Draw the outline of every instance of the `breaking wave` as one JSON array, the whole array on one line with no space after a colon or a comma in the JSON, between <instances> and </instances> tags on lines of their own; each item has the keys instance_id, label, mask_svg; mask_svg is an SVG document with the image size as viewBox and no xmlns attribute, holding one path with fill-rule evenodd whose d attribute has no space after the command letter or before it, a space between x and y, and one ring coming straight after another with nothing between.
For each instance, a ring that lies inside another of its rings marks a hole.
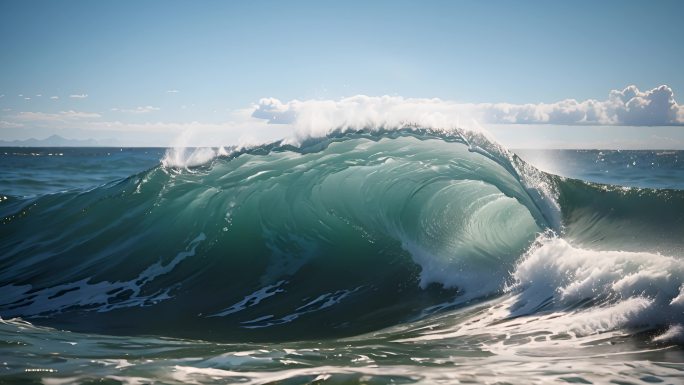
<instances>
[{"instance_id":1,"label":"breaking wave","mask_svg":"<svg viewBox=\"0 0 684 385\"><path fill-rule=\"evenodd\" d=\"M296 339L351 335L426 317L445 309L457 309L498 298L491 314L470 325L496 325L510 332L510 321L523 315L541 320L514 326L520 334L552 326L582 336L602 331L655 330L658 339L681 340L684 309L684 265L682 257L684 226L684 192L676 190L629 189L566 179L538 171L482 135L458 131L444 132L411 127L399 130L338 131L296 143L280 142L243 148L170 150L158 167L88 191L73 191L22 199L11 197L1 206L0 315L78 331L124 334L151 334L221 340ZM459 334L476 330L462 325Z\"/></svg>"}]
</instances>

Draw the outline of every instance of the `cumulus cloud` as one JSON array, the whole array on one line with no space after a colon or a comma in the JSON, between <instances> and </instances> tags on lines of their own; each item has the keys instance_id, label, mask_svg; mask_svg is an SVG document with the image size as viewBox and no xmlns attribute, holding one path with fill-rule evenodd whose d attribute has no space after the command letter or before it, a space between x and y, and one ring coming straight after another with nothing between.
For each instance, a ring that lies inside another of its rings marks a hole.
<instances>
[{"instance_id":1,"label":"cumulus cloud","mask_svg":"<svg viewBox=\"0 0 684 385\"><path fill-rule=\"evenodd\" d=\"M78 99L83 99L88 97L88 94L72 94L68 97Z\"/></svg>"},{"instance_id":2,"label":"cumulus cloud","mask_svg":"<svg viewBox=\"0 0 684 385\"><path fill-rule=\"evenodd\" d=\"M672 89L665 85L643 92L633 85L620 91L614 90L610 92L607 99L601 101L592 99L580 101L569 99L553 103L525 104L495 103L460 103L436 99L414 99L391 96L373 97L360 95L335 101L329 100L316 100L283 102L273 98L261 99L253 109L252 117L265 120L271 124L293 124L302 129L323 124L336 127L347 126L352 128L399 125L409 123L445 128L457 127L460 122L471 120L493 124L548 124L571 125L628 125L643 126L684 125L684 106L677 104Z\"/></svg>"},{"instance_id":3,"label":"cumulus cloud","mask_svg":"<svg viewBox=\"0 0 684 385\"><path fill-rule=\"evenodd\" d=\"M58 100L60 98L57 96L51 96L50 99L54 100Z\"/></svg>"},{"instance_id":4,"label":"cumulus cloud","mask_svg":"<svg viewBox=\"0 0 684 385\"><path fill-rule=\"evenodd\" d=\"M484 121L492 123L577 124L654 126L673 125L684 125L684 106L678 105L674 98L674 94L671 88L665 85L643 92L635 86L631 85L622 90L614 90L610 92L608 98L602 101L592 100L578 101L574 99L567 99L556 103L516 105L503 103L495 104L484 104L477 106L482 109Z\"/></svg>"},{"instance_id":5,"label":"cumulus cloud","mask_svg":"<svg viewBox=\"0 0 684 385\"><path fill-rule=\"evenodd\" d=\"M684 106L681 106L676 103L672 89L667 86L663 85L654 89L644 92L640 92L636 86L630 86L621 91L612 91L609 100L617 106L616 111L619 121L635 125L667 125L675 123L683 124L684 122L681 118L684 113Z\"/></svg>"},{"instance_id":6,"label":"cumulus cloud","mask_svg":"<svg viewBox=\"0 0 684 385\"><path fill-rule=\"evenodd\" d=\"M268 120L267 121L272 124L285 124L294 123L296 116L296 111L306 103L310 104L317 103L316 101L302 102L296 100L283 104L280 100L273 98L263 98L258 103L251 116L255 118ZM344 99L340 102L343 103Z\"/></svg>"}]
</instances>

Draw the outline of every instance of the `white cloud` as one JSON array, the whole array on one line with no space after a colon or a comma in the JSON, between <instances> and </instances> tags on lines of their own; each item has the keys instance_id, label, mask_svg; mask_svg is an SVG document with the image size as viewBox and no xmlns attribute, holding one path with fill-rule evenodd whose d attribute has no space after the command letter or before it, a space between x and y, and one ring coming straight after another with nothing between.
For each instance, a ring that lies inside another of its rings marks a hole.
<instances>
[{"instance_id":1,"label":"white cloud","mask_svg":"<svg viewBox=\"0 0 684 385\"><path fill-rule=\"evenodd\" d=\"M59 98L59 96L51 96L50 99L54 100L58 100Z\"/></svg>"},{"instance_id":2,"label":"white cloud","mask_svg":"<svg viewBox=\"0 0 684 385\"><path fill-rule=\"evenodd\" d=\"M297 115L297 111L301 105L308 102L300 102L296 100L284 104L280 100L273 98L262 98L258 103L252 114L252 117L266 120L272 124L288 124L295 122ZM316 103L313 101L309 101L308 104ZM348 98L339 102L342 103ZM361 97L360 95L355 98Z\"/></svg>"},{"instance_id":3,"label":"white cloud","mask_svg":"<svg viewBox=\"0 0 684 385\"><path fill-rule=\"evenodd\" d=\"M180 91L175 89L170 89L172 90L168 90L165 92L172 94L180 93Z\"/></svg>"},{"instance_id":4,"label":"white cloud","mask_svg":"<svg viewBox=\"0 0 684 385\"><path fill-rule=\"evenodd\" d=\"M672 89L665 85L643 92L633 85L621 91L614 90L609 93L608 99L602 101L592 100L579 101L572 99L567 99L556 103L516 105L506 103L473 105L482 110L484 122L495 123L568 124L622 125L649 126L684 125L684 107L676 103Z\"/></svg>"},{"instance_id":5,"label":"white cloud","mask_svg":"<svg viewBox=\"0 0 684 385\"><path fill-rule=\"evenodd\" d=\"M100 114L96 113L87 112L83 112L71 110L67 111L61 111L59 114L64 117L70 119L94 119L99 118L102 116Z\"/></svg>"},{"instance_id":6,"label":"white cloud","mask_svg":"<svg viewBox=\"0 0 684 385\"><path fill-rule=\"evenodd\" d=\"M78 111L71 110L67 111L62 111L58 113L28 112L19 112L15 117L16 120L25 121L30 121L34 122L38 121L43 122L61 122L86 119L96 119L101 117L101 115L97 113L82 112Z\"/></svg>"},{"instance_id":7,"label":"white cloud","mask_svg":"<svg viewBox=\"0 0 684 385\"><path fill-rule=\"evenodd\" d=\"M676 103L672 89L665 85L663 85L645 92L640 92L635 85L626 88L622 91L612 91L609 99L617 105L616 112L620 121L628 124L641 125L666 125L674 123L680 124L684 123L684 119L681 119L684 112L684 106L681 106Z\"/></svg>"},{"instance_id":8,"label":"white cloud","mask_svg":"<svg viewBox=\"0 0 684 385\"><path fill-rule=\"evenodd\" d=\"M23 127L24 125L20 123L11 122L7 121L0 121L0 129L11 128L16 128Z\"/></svg>"},{"instance_id":9,"label":"white cloud","mask_svg":"<svg viewBox=\"0 0 684 385\"><path fill-rule=\"evenodd\" d=\"M324 135L335 129L388 128L405 126L410 124L447 130L457 128L478 131L479 123L502 124L496 127L506 127L506 132L515 132L514 124L533 124L541 127L545 124L559 124L596 126L601 125L684 125L684 107L676 103L672 90L667 85L643 92L632 86L620 91L612 91L605 100L588 100L580 101L569 99L554 103L524 104L496 103L464 103L438 99L406 98L395 96L374 97L361 95L335 100L293 100L284 102L274 98L261 99L257 104L233 111L227 121L179 122L152 121L152 117L163 117L162 113L144 115L161 109L153 106L111 109L131 116L121 114L120 121L105 121L99 113L70 110L57 112L17 112L4 114L2 127L8 127L12 124L44 129L76 129L125 133L132 138L148 135L163 144L170 136L189 130L197 133L195 145L211 143L230 144L232 139L247 136L270 139L287 138L294 143L306 138ZM193 105L186 108L193 110Z\"/></svg>"},{"instance_id":10,"label":"white cloud","mask_svg":"<svg viewBox=\"0 0 684 385\"><path fill-rule=\"evenodd\" d=\"M68 97L78 99L83 99L88 97L88 94L72 94Z\"/></svg>"},{"instance_id":11,"label":"white cloud","mask_svg":"<svg viewBox=\"0 0 684 385\"><path fill-rule=\"evenodd\" d=\"M607 99L602 101L568 99L554 103L524 104L496 103L460 103L435 99L409 99L392 96L372 97L360 95L339 100L316 100L283 102L273 98L261 99L251 112L254 118L264 119L273 124L293 124L300 130L307 131L317 126L361 128L366 127L394 126L409 123L448 129L473 119L483 123L500 124L548 124L571 125L684 125L684 106L676 103L672 89L665 85L643 92L635 86L630 86L621 91L611 91Z\"/></svg>"},{"instance_id":12,"label":"white cloud","mask_svg":"<svg viewBox=\"0 0 684 385\"><path fill-rule=\"evenodd\" d=\"M133 132L178 133L185 130L202 131L218 131L232 128L234 126L229 123L204 123L195 121L186 123L168 122L155 122L135 123L116 121L101 121L99 122L91 122L88 127L94 129Z\"/></svg>"},{"instance_id":13,"label":"white cloud","mask_svg":"<svg viewBox=\"0 0 684 385\"><path fill-rule=\"evenodd\" d=\"M130 109L126 109L114 108L110 109L113 111L128 113L138 114L142 114L157 111L161 110L159 109L161 108L151 106L147 105L149 106L141 106Z\"/></svg>"}]
</instances>

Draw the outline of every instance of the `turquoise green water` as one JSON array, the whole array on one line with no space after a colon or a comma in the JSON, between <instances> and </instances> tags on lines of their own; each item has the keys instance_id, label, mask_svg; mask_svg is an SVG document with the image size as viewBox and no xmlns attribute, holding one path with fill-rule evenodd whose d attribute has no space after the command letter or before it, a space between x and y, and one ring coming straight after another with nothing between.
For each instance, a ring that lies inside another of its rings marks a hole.
<instances>
[{"instance_id":1,"label":"turquoise green water","mask_svg":"<svg viewBox=\"0 0 684 385\"><path fill-rule=\"evenodd\" d=\"M602 185L545 174L493 144L421 131L361 133L334 136L296 148L276 144L215 157L191 168L159 165L159 152L132 149L138 159L117 155L141 170L126 176L127 168L115 167L110 182L65 185L42 194L35 181L21 182L20 162L51 162L50 156L2 158L14 166L1 177L13 182L0 203L0 317L0 380L15 382L72 383L104 382L119 383L304 383L609 382L681 382L684 357L680 344L684 333L683 253L684 193L680 190ZM676 187L679 163L663 162L658 184L669 171ZM74 156L70 167L88 172L88 163ZM98 178L107 179L106 165L80 153L99 167ZM657 155L642 152L638 161ZM585 163L586 153L572 158ZM46 172L53 182L61 176Z\"/></svg>"}]
</instances>

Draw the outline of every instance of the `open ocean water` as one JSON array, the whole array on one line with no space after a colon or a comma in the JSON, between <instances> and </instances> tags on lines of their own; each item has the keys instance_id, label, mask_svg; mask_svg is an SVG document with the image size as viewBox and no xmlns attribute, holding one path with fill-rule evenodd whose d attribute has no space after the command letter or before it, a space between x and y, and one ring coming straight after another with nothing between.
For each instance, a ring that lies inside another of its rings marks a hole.
<instances>
[{"instance_id":1,"label":"open ocean water","mask_svg":"<svg viewBox=\"0 0 684 385\"><path fill-rule=\"evenodd\" d=\"M683 384L684 378L684 151L509 151L480 137L410 129L329 134L296 147L278 142L246 149L1 148L0 158L0 383L72 384L215 383L265 384L548 383Z\"/></svg>"}]
</instances>

